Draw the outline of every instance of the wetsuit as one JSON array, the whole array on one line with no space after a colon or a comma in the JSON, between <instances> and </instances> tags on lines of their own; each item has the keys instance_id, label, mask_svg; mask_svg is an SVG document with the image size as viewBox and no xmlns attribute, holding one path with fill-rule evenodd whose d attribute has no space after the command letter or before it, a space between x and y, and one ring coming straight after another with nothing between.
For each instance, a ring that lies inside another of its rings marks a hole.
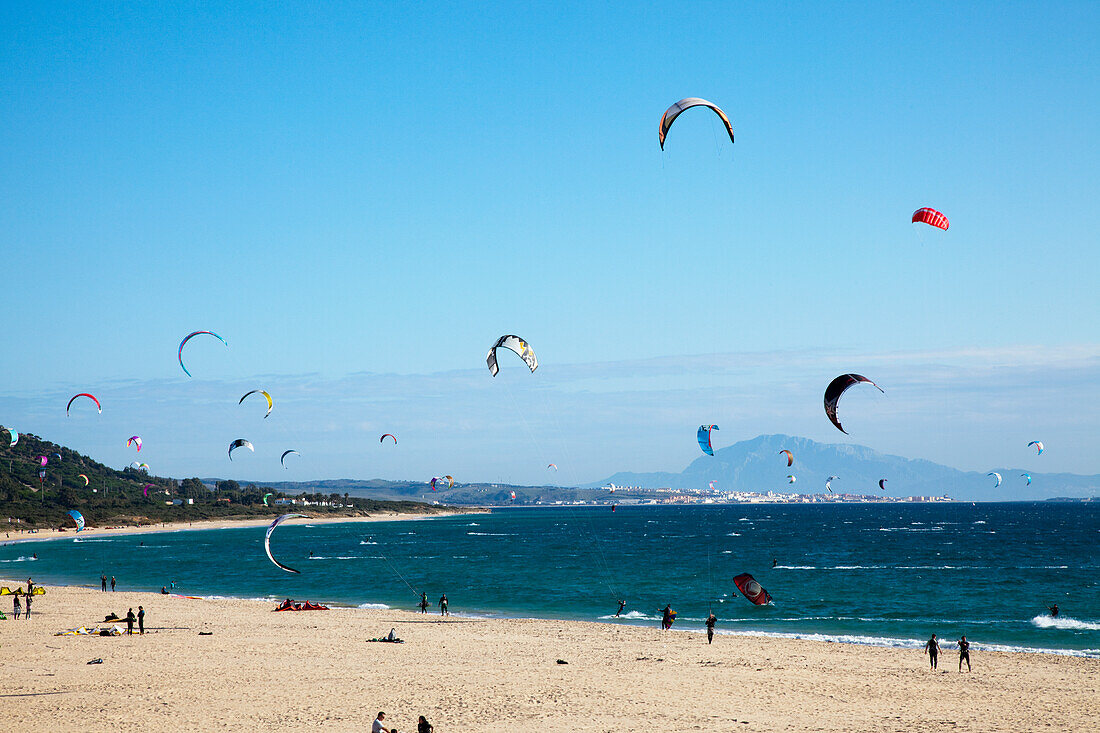
<instances>
[{"instance_id":1,"label":"wetsuit","mask_svg":"<svg viewBox=\"0 0 1100 733\"><path fill-rule=\"evenodd\" d=\"M419 605L422 613L427 613L428 606L430 605L426 597L426 594L422 594L421 600Z\"/></svg>"},{"instance_id":2,"label":"wetsuit","mask_svg":"<svg viewBox=\"0 0 1100 733\"><path fill-rule=\"evenodd\" d=\"M717 620L713 613L708 616L705 622L707 632L708 644L712 642L714 631L714 627Z\"/></svg>"},{"instance_id":3,"label":"wetsuit","mask_svg":"<svg viewBox=\"0 0 1100 733\"><path fill-rule=\"evenodd\" d=\"M1059 610L1057 604L1056 604L1049 608L1052 617L1057 617L1059 613Z\"/></svg>"},{"instance_id":4,"label":"wetsuit","mask_svg":"<svg viewBox=\"0 0 1100 733\"><path fill-rule=\"evenodd\" d=\"M934 637L928 641L925 646L930 658L930 668L934 670L937 668L938 655L939 649L937 640Z\"/></svg>"},{"instance_id":5,"label":"wetsuit","mask_svg":"<svg viewBox=\"0 0 1100 733\"><path fill-rule=\"evenodd\" d=\"M968 667L969 672L971 669L969 654L970 643L964 639L958 642L959 650L959 670L961 671L962 662L965 660Z\"/></svg>"},{"instance_id":6,"label":"wetsuit","mask_svg":"<svg viewBox=\"0 0 1100 733\"><path fill-rule=\"evenodd\" d=\"M617 617L619 617L623 610L624 610L626 603L625 601L619 601L619 607L615 615Z\"/></svg>"}]
</instances>

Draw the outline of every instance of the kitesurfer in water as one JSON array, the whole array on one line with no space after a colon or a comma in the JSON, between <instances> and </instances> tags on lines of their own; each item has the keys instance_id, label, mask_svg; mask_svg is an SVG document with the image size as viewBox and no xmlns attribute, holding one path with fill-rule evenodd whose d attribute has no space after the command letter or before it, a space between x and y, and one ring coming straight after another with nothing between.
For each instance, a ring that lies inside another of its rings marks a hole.
<instances>
[{"instance_id":1,"label":"kitesurfer in water","mask_svg":"<svg viewBox=\"0 0 1100 733\"><path fill-rule=\"evenodd\" d=\"M964 660L966 661L969 673L971 669L969 654L970 643L966 639L965 635L963 635L958 642L959 654L959 670L961 673L961 667Z\"/></svg>"},{"instance_id":2,"label":"kitesurfer in water","mask_svg":"<svg viewBox=\"0 0 1100 733\"><path fill-rule=\"evenodd\" d=\"M1059 613L1059 609L1057 604L1053 604L1053 605L1048 607L1049 612L1050 610L1051 617L1057 617Z\"/></svg>"},{"instance_id":3,"label":"kitesurfer in water","mask_svg":"<svg viewBox=\"0 0 1100 733\"><path fill-rule=\"evenodd\" d=\"M936 635L934 633L930 640L925 645L925 649L929 655L930 661L930 668L934 671L937 667L937 662L939 647Z\"/></svg>"},{"instance_id":4,"label":"kitesurfer in water","mask_svg":"<svg viewBox=\"0 0 1100 733\"><path fill-rule=\"evenodd\" d=\"M773 566L773 568L777 567L777 559L773 558L772 568Z\"/></svg>"},{"instance_id":5,"label":"kitesurfer in water","mask_svg":"<svg viewBox=\"0 0 1100 733\"><path fill-rule=\"evenodd\" d=\"M708 644L712 643L714 631L714 627L717 621L716 616L711 612L705 621L707 632Z\"/></svg>"},{"instance_id":6,"label":"kitesurfer in water","mask_svg":"<svg viewBox=\"0 0 1100 733\"><path fill-rule=\"evenodd\" d=\"M615 613L615 617L620 617L620 616L626 605L626 601L621 599L618 601L619 605L617 612Z\"/></svg>"},{"instance_id":7,"label":"kitesurfer in water","mask_svg":"<svg viewBox=\"0 0 1100 733\"><path fill-rule=\"evenodd\" d=\"M426 614L430 604L427 598L426 593L422 593L421 598L419 603L419 607L422 613Z\"/></svg>"}]
</instances>

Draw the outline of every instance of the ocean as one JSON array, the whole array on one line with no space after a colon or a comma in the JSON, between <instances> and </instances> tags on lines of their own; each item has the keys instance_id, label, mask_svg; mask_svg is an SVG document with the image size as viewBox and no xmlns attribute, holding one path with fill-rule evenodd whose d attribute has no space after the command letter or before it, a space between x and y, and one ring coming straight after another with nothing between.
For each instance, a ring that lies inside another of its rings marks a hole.
<instances>
[{"instance_id":1,"label":"ocean","mask_svg":"<svg viewBox=\"0 0 1100 733\"><path fill-rule=\"evenodd\" d=\"M280 561L301 571L300 576L283 572L270 563L263 550L264 528L180 531L106 538L80 537L0 546L0 577L98 587L100 574L117 577L120 589L157 591L174 581L175 592L195 596L310 600L351 607L414 609L421 590L435 603L446 592L453 615L571 619L658 626L659 609L668 603L679 613L674 628L700 630L709 609L718 616L718 634L771 635L918 649L933 632L948 642L965 633L975 649L1027 650L1100 657L1100 505L1076 503L651 506L515 508L426 520L311 525L308 519L289 520L272 535L272 552ZM772 605L755 607L736 591L731 578L748 571L773 595ZM614 619L618 598L628 601L623 617ZM1057 603L1062 613L1053 619L1045 607Z\"/></svg>"}]
</instances>

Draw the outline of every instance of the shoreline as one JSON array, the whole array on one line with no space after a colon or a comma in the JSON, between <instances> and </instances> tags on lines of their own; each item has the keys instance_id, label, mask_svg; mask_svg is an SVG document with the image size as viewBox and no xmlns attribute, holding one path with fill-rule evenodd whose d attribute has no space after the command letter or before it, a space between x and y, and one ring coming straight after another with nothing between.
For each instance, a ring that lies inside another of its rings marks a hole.
<instances>
[{"instance_id":1,"label":"shoreline","mask_svg":"<svg viewBox=\"0 0 1100 733\"><path fill-rule=\"evenodd\" d=\"M16 536L7 536L0 541L0 545L10 545L22 543L74 538L116 536L198 530L207 530L267 526L273 521L274 517L255 519L218 519L145 525L134 527L86 528L78 533L73 528L62 531L55 529L40 529L31 534L26 533ZM384 521L403 521L483 513L479 511L471 512L441 512L428 513L403 513L375 514L367 516L309 517L310 522L315 524L366 523ZM4 534L11 535L10 529Z\"/></svg>"},{"instance_id":2,"label":"shoreline","mask_svg":"<svg viewBox=\"0 0 1100 733\"><path fill-rule=\"evenodd\" d=\"M973 671L958 673L956 652L941 652L942 669L932 672L922 651L764 637L717 636L711 646L701 633L585 621L447 618L397 609L348 609L341 612L272 612L277 603L253 600L189 598L151 593L48 585L46 594L35 599L32 620L0 620L7 661L0 674L6 695L25 700L6 709L8 725L51 725L60 729L183 730L212 727L234 730L363 730L379 709L400 731L415 730L416 716L423 714L441 731L736 730L916 731L949 726L982 731L1031 729L1084 730L1100 715L1100 661L1058 655L972 651ZM56 636L59 632L141 606L147 611L146 636ZM405 644L371 644L366 640L385 636L392 627Z\"/></svg>"}]
</instances>

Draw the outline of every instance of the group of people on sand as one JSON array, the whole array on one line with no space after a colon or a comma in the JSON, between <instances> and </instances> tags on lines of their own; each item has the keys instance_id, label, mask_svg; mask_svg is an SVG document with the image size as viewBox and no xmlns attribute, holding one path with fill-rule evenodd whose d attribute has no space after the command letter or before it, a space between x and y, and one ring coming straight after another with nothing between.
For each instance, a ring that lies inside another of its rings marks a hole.
<instances>
[{"instance_id":1,"label":"group of people on sand","mask_svg":"<svg viewBox=\"0 0 1100 733\"><path fill-rule=\"evenodd\" d=\"M438 604L441 616L449 616L449 603L446 594L443 594L439 599ZM427 613L430 606L426 593L422 592L418 605L421 613Z\"/></svg>"},{"instance_id":2,"label":"group of people on sand","mask_svg":"<svg viewBox=\"0 0 1100 733\"><path fill-rule=\"evenodd\" d=\"M23 608L18 590L13 595L13 615L15 620L19 619L22 612L24 620L29 620L32 612L32 608L34 585L32 578L28 577L27 582L27 589L25 595L25 614Z\"/></svg>"},{"instance_id":3,"label":"group of people on sand","mask_svg":"<svg viewBox=\"0 0 1100 733\"><path fill-rule=\"evenodd\" d=\"M936 670L938 666L938 656L940 649L937 637L934 633L925 645L924 650L928 653L930 660L930 670ZM962 635L960 639L956 642L959 652L959 671L961 672L962 665L965 660L969 673L971 669L969 653L970 644L967 640L965 635Z\"/></svg>"},{"instance_id":4,"label":"group of people on sand","mask_svg":"<svg viewBox=\"0 0 1100 733\"><path fill-rule=\"evenodd\" d=\"M107 590L107 577L104 573L101 577L101 591L106 592ZM110 579L110 588L113 593L116 587L116 579L113 575Z\"/></svg>"},{"instance_id":5,"label":"group of people on sand","mask_svg":"<svg viewBox=\"0 0 1100 733\"><path fill-rule=\"evenodd\" d=\"M387 728L385 724L386 713L379 711L371 727L371 733L399 733L398 729L393 727ZM425 716L420 715L418 719L416 733L433 733L434 727L426 720Z\"/></svg>"}]
</instances>

